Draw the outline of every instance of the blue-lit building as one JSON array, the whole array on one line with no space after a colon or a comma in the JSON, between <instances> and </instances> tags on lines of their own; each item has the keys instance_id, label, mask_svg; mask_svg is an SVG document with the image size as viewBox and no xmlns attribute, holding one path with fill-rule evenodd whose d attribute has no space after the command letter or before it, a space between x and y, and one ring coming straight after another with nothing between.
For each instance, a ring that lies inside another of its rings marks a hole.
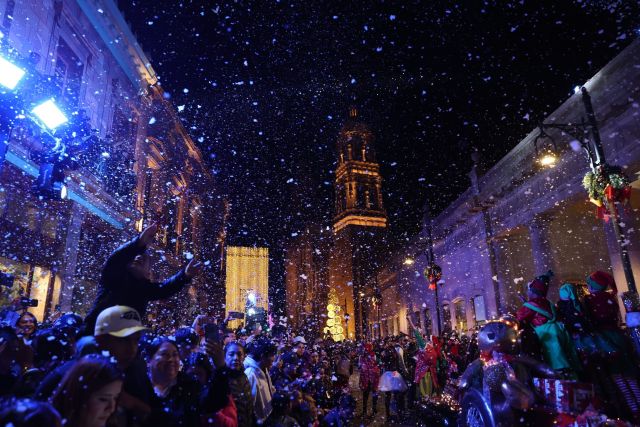
<instances>
[{"instance_id":1,"label":"blue-lit building","mask_svg":"<svg viewBox=\"0 0 640 427\"><path fill-rule=\"evenodd\" d=\"M38 307L31 309L41 321L68 310L83 312L92 303L102 264L113 249L152 221L162 225L154 250L158 263L154 271L161 275L174 271L191 254L215 261L223 215L222 202L213 190L214 184L199 151L181 124L173 107L165 98L154 71L118 9L115 0L44 0L37 2L0 0L0 55L24 68L26 76L10 94L2 97L5 128L3 139L5 153L0 158L0 269L16 278L12 296L19 290L25 295L39 300ZM54 140L37 130L29 110L7 117L8 103L17 98L25 105L38 97L53 100L70 119L64 132L78 131L69 126L84 126L87 138L76 138L68 149L74 162L51 161ZM214 268L185 294L197 306L207 308L209 293L197 289L217 281ZM61 182L67 191L63 199L60 193Z\"/></svg>"}]
</instances>

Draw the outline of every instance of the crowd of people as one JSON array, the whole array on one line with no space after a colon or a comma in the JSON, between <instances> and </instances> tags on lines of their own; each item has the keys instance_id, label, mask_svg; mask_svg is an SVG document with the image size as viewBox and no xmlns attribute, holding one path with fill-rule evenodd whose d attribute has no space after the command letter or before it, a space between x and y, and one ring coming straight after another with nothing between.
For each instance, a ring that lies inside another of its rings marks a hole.
<instances>
[{"instance_id":1,"label":"crowd of people","mask_svg":"<svg viewBox=\"0 0 640 427\"><path fill-rule=\"evenodd\" d=\"M175 294L200 272L201 265L193 259L174 276L161 283L151 282L146 250L157 230L153 224L131 241L116 250L105 263L95 304L85 318L71 312L63 315L50 324L39 325L35 317L23 307L5 307L0 328L0 424L18 426L161 426L348 426L357 415L364 422L378 416L378 398L382 393L384 413L379 415L385 421L403 422L417 403L455 394L456 380L474 360L483 358L473 334L444 333L439 337L431 336L409 315L410 334L359 342L306 337L283 328L263 329L260 323L234 329L229 327L229 321L198 315L191 325L160 333L147 326L146 313L148 302ZM610 414L638 420L640 396L637 380L638 362L621 328L616 297L605 290L615 285L611 276L598 271L587 278L589 294L580 297L574 285L562 285L556 305L546 299L551 273L536 278L528 284L529 296L515 316L523 332L523 351L545 362L564 377L595 383ZM356 398L361 400L361 413L356 415ZM358 386L362 394L353 394Z\"/></svg>"},{"instance_id":2,"label":"crowd of people","mask_svg":"<svg viewBox=\"0 0 640 427\"><path fill-rule=\"evenodd\" d=\"M283 328L264 331L259 324L237 329L228 328L228 321L199 315L190 326L178 327L169 334L156 331L146 326L146 310L150 301L166 298L181 290L203 267L193 259L175 275L161 283L151 282L146 251L158 228L152 225L112 254L103 267L96 301L85 318L70 312L50 323L40 325L26 307L15 306L2 308L0 329L0 424L17 426L74 426L91 427L114 426L271 426L348 425L354 416L355 402L348 388L355 348L352 344L321 341L307 342L303 335L293 336Z\"/></svg>"}]
</instances>

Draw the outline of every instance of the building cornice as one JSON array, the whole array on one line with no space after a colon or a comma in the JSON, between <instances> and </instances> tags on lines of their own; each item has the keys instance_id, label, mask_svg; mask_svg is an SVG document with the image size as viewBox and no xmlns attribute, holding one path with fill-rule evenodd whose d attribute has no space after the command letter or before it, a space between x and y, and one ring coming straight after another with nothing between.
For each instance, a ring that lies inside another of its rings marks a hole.
<instances>
[{"instance_id":1,"label":"building cornice","mask_svg":"<svg viewBox=\"0 0 640 427\"><path fill-rule=\"evenodd\" d=\"M333 229L335 233L341 230L350 225L355 225L361 227L371 227L386 228L387 224L387 218L383 216L376 216L358 215L350 214L334 223Z\"/></svg>"},{"instance_id":2,"label":"building cornice","mask_svg":"<svg viewBox=\"0 0 640 427\"><path fill-rule=\"evenodd\" d=\"M93 26L125 74L137 89L144 90L149 86L157 83L158 79L146 55L141 48L114 0L76 0L81 9Z\"/></svg>"}]
</instances>

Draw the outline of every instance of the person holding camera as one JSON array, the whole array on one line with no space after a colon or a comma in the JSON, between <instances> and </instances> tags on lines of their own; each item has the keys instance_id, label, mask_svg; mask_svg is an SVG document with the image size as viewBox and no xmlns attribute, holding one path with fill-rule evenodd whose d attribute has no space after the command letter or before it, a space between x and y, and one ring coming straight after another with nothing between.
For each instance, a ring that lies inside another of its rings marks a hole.
<instances>
[{"instance_id":1,"label":"person holding camera","mask_svg":"<svg viewBox=\"0 0 640 427\"><path fill-rule=\"evenodd\" d=\"M101 311L109 307L119 305L127 306L136 310L144 320L148 303L155 300L166 299L177 293L197 275L202 271L203 265L194 258L178 273L162 282L151 282L150 277L150 260L146 250L153 240L158 228L157 224L153 224L142 231L140 235L115 250L108 258L103 268L95 303L85 319L86 326L85 333L90 335L94 330L96 318Z\"/></svg>"}]
</instances>

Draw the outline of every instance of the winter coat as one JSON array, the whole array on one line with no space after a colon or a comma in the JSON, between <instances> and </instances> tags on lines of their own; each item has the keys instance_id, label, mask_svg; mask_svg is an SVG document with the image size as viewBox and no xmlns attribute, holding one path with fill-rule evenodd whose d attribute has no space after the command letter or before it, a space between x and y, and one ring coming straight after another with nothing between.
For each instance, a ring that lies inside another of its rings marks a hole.
<instances>
[{"instance_id":1,"label":"winter coat","mask_svg":"<svg viewBox=\"0 0 640 427\"><path fill-rule=\"evenodd\" d=\"M275 388L273 387L269 373L262 370L257 362L251 356L247 356L244 361L245 373L251 385L251 392L254 402L254 413L257 419L258 424L262 424L270 414L272 410L271 402L273 393L275 392Z\"/></svg>"},{"instance_id":2,"label":"winter coat","mask_svg":"<svg viewBox=\"0 0 640 427\"><path fill-rule=\"evenodd\" d=\"M200 422L199 405L200 396L202 389L200 384L185 374L181 372L178 375L176 384L171 388L166 396L153 396L151 404L152 412L146 422L151 426L164 426L168 427L181 426L195 426Z\"/></svg>"},{"instance_id":3,"label":"winter coat","mask_svg":"<svg viewBox=\"0 0 640 427\"><path fill-rule=\"evenodd\" d=\"M147 279L136 278L128 270L127 266L137 255L141 255L147 249L139 243L139 239L135 238L117 249L110 255L103 267L98 289L98 293L94 305L86 317L85 322L86 328L84 332L88 335L93 335L96 321L99 314L104 309L117 305L124 305L136 309L144 321L148 303L153 300L166 299L180 291L190 280L185 274L184 269L163 282L153 282Z\"/></svg>"},{"instance_id":4,"label":"winter coat","mask_svg":"<svg viewBox=\"0 0 640 427\"><path fill-rule=\"evenodd\" d=\"M234 400L231 396L229 396L228 403L225 407L214 414L207 414L201 415L201 420L200 427L238 427L237 409L235 405Z\"/></svg>"},{"instance_id":5,"label":"winter coat","mask_svg":"<svg viewBox=\"0 0 640 427\"><path fill-rule=\"evenodd\" d=\"M227 369L229 389L233 397L237 409L238 427L252 427L254 423L254 406L251 385L247 377L243 371L236 371L226 367L221 369Z\"/></svg>"}]
</instances>

